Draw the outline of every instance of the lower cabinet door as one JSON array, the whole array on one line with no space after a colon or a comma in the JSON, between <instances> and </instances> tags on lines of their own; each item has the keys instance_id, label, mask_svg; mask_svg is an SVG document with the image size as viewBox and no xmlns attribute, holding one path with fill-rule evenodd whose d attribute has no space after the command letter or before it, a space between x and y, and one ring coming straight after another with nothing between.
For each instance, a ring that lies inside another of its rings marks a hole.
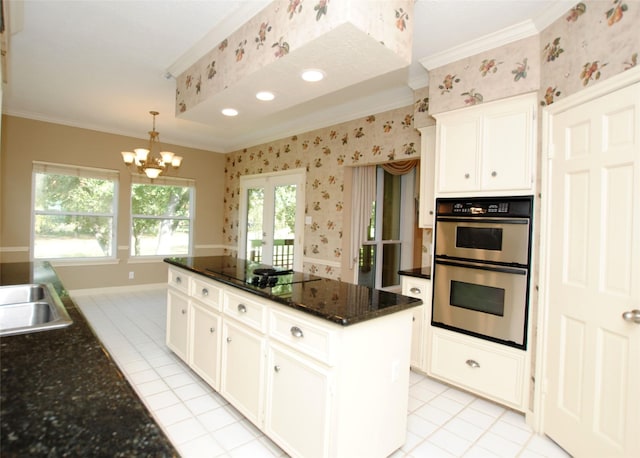
<instances>
[{"instance_id":1,"label":"lower cabinet door","mask_svg":"<svg viewBox=\"0 0 640 458\"><path fill-rule=\"evenodd\" d=\"M262 427L260 420L262 408L265 382L264 377L264 340L262 336L254 331L232 320L223 320L222 362L221 384L220 393L246 417L258 427Z\"/></svg>"},{"instance_id":2,"label":"lower cabinet door","mask_svg":"<svg viewBox=\"0 0 640 458\"><path fill-rule=\"evenodd\" d=\"M189 304L189 300L187 296L169 287L167 295L167 318L166 341L168 347L184 361L188 361L188 352L189 323L188 318Z\"/></svg>"},{"instance_id":3,"label":"lower cabinet door","mask_svg":"<svg viewBox=\"0 0 640 458\"><path fill-rule=\"evenodd\" d=\"M220 341L222 332L221 325L221 318L219 314L212 311L205 306L199 304L193 301L191 311L191 332L192 340L190 360L189 362L192 369L216 390L219 391L220 385L220 376L219 372L220 356Z\"/></svg>"},{"instance_id":4,"label":"lower cabinet door","mask_svg":"<svg viewBox=\"0 0 640 458\"><path fill-rule=\"evenodd\" d=\"M329 370L309 359L284 347L272 344L269 350L267 401L266 424L266 434L270 437L292 456L307 457L328 457L330 409L330 374Z\"/></svg>"}]
</instances>

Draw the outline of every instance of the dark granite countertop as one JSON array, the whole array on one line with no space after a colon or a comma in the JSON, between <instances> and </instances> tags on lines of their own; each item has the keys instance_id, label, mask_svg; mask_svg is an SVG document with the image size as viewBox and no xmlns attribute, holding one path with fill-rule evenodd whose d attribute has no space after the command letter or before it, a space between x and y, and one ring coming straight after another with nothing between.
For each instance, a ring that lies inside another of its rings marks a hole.
<instances>
[{"instance_id":1,"label":"dark granite countertop","mask_svg":"<svg viewBox=\"0 0 640 458\"><path fill-rule=\"evenodd\" d=\"M424 267L420 267L411 269L401 270L397 273L400 275L410 276L420 278L431 280L431 266L426 266Z\"/></svg>"},{"instance_id":2,"label":"dark granite countertop","mask_svg":"<svg viewBox=\"0 0 640 458\"><path fill-rule=\"evenodd\" d=\"M48 263L35 262L31 263L0 263L0 285L32 283L53 283L73 322L68 328L0 337L0 453L3 457L50 456L142 456L169 457L178 455L173 447L92 331L84 317L69 296Z\"/></svg>"},{"instance_id":3,"label":"dark granite countertop","mask_svg":"<svg viewBox=\"0 0 640 458\"><path fill-rule=\"evenodd\" d=\"M344 326L365 321L421 305L422 301L414 298L339 281L308 275L313 281L263 288L216 273L228 268L239 267L241 271L248 262L245 260L229 256L213 256L209 257L201 257L165 258L167 263L241 289L248 292Z\"/></svg>"}]
</instances>

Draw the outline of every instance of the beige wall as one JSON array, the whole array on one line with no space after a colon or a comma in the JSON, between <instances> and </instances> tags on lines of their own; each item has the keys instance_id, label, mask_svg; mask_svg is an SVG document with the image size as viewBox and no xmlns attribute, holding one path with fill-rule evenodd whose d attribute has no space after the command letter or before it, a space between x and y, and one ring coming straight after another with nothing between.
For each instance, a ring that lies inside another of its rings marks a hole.
<instances>
[{"instance_id":1,"label":"beige wall","mask_svg":"<svg viewBox=\"0 0 640 458\"><path fill-rule=\"evenodd\" d=\"M120 152L144 144L146 140L10 116L2 116L1 178L0 257L1 262L29 261L30 257L31 191L32 166L33 160L117 170L120 172L117 237L118 263L103 265L60 266L55 267L67 289L77 289L134 285L148 283L162 283L166 281L167 265L160 260L148 262L131 262L129 258L130 188L130 171L122 162ZM176 172L171 172L170 176L194 179L196 183L196 200L194 238L195 255L219 254L222 250L222 233L225 156L213 152L171 145L162 145L184 157L183 166ZM128 280L128 272L134 272L135 280Z\"/></svg>"}]
</instances>

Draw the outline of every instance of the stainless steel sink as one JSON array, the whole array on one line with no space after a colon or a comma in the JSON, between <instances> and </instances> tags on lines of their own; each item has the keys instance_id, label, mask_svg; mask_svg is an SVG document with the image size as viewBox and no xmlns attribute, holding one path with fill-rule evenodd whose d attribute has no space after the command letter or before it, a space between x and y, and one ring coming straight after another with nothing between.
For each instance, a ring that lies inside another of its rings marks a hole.
<instances>
[{"instance_id":1,"label":"stainless steel sink","mask_svg":"<svg viewBox=\"0 0 640 458\"><path fill-rule=\"evenodd\" d=\"M49 330L69 326L72 322L60 298L51 285L47 284L23 284L23 285L0 286L0 336L4 336L27 333Z\"/></svg>"}]
</instances>

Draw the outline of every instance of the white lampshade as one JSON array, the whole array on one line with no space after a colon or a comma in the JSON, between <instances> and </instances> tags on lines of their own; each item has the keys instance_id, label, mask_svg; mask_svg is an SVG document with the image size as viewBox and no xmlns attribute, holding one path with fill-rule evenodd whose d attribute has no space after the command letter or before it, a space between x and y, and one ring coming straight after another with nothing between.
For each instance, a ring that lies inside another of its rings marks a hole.
<instances>
[{"instance_id":1,"label":"white lampshade","mask_svg":"<svg viewBox=\"0 0 640 458\"><path fill-rule=\"evenodd\" d=\"M183 157L174 155L171 162L171 165L176 168L180 167L183 159Z\"/></svg>"},{"instance_id":2,"label":"white lampshade","mask_svg":"<svg viewBox=\"0 0 640 458\"><path fill-rule=\"evenodd\" d=\"M150 167L144 170L145 174L151 179L155 179L156 178L161 174L162 170L163 169L158 168Z\"/></svg>"},{"instance_id":3,"label":"white lampshade","mask_svg":"<svg viewBox=\"0 0 640 458\"><path fill-rule=\"evenodd\" d=\"M121 153L122 157L125 164L130 165L133 163L136 157L135 153L128 151L124 151L122 152Z\"/></svg>"},{"instance_id":4,"label":"white lampshade","mask_svg":"<svg viewBox=\"0 0 640 458\"><path fill-rule=\"evenodd\" d=\"M142 148L135 148L134 151L136 155L136 158L138 162L145 162L150 151L148 149Z\"/></svg>"},{"instance_id":5,"label":"white lampshade","mask_svg":"<svg viewBox=\"0 0 640 458\"><path fill-rule=\"evenodd\" d=\"M174 157L174 153L172 152L166 151L162 151L164 152L160 152L161 158L162 156L162 161L166 164L172 163L172 158Z\"/></svg>"}]
</instances>

